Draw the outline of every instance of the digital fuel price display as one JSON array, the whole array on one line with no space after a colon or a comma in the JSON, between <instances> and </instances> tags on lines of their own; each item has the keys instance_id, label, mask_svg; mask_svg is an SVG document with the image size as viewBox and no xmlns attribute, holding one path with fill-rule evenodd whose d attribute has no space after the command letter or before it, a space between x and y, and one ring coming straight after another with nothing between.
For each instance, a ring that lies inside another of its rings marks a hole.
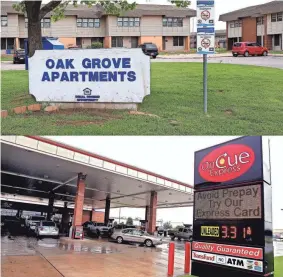
<instances>
[{"instance_id":1,"label":"digital fuel price display","mask_svg":"<svg viewBox=\"0 0 283 277\"><path fill-rule=\"evenodd\" d=\"M261 220L255 219L257 220L241 221L234 220L224 221L214 220L204 221L195 221L193 231L194 233L194 237L196 240L226 243L230 243L244 245L264 245L264 233Z\"/></svg>"}]
</instances>

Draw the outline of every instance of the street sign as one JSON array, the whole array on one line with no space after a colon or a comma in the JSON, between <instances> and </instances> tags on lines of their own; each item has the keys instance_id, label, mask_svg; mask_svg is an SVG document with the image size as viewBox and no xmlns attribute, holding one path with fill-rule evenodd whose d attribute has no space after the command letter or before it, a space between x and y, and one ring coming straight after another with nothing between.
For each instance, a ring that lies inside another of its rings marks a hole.
<instances>
[{"instance_id":1,"label":"street sign","mask_svg":"<svg viewBox=\"0 0 283 277\"><path fill-rule=\"evenodd\" d=\"M199 0L201 1L197 1L197 53L200 54L214 54L215 52L215 2L210 0L209 1Z\"/></svg>"},{"instance_id":2,"label":"street sign","mask_svg":"<svg viewBox=\"0 0 283 277\"><path fill-rule=\"evenodd\" d=\"M197 26L203 26L214 27L215 23L215 5L214 1L197 1Z\"/></svg>"},{"instance_id":3,"label":"street sign","mask_svg":"<svg viewBox=\"0 0 283 277\"><path fill-rule=\"evenodd\" d=\"M272 235L272 205L270 177L266 177L264 168L266 164L270 175L270 163L264 159L269 155L269 149L264 146L268 141L259 137L243 137L195 152L195 182L194 205L193 237L192 252L192 275L205 277L208 273L212 276L225 277L238 277L273 276L274 266L274 259Z\"/></svg>"},{"instance_id":4,"label":"street sign","mask_svg":"<svg viewBox=\"0 0 283 277\"><path fill-rule=\"evenodd\" d=\"M215 52L215 31L214 27L198 27L197 30L197 48L198 54L214 54Z\"/></svg>"}]
</instances>

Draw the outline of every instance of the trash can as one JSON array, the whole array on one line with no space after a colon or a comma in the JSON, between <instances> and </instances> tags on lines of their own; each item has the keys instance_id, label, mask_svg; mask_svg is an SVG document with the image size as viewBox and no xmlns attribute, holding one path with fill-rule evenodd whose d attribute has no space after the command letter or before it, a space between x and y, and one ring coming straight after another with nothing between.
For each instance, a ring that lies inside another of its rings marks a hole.
<instances>
[{"instance_id":1,"label":"trash can","mask_svg":"<svg viewBox=\"0 0 283 277\"><path fill-rule=\"evenodd\" d=\"M83 226L75 226L73 229L73 239L83 239Z\"/></svg>"},{"instance_id":2,"label":"trash can","mask_svg":"<svg viewBox=\"0 0 283 277\"><path fill-rule=\"evenodd\" d=\"M51 37L42 37L43 50L64 50L64 44L61 43L58 39L59 38ZM28 54L29 50L28 39L26 39L24 40L25 52L25 69L28 70Z\"/></svg>"}]
</instances>

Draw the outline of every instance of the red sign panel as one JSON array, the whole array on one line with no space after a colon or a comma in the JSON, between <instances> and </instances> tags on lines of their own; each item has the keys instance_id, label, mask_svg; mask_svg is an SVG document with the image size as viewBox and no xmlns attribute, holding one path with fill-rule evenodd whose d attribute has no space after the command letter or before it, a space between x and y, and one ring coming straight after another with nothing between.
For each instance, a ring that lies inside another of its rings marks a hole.
<instances>
[{"instance_id":1,"label":"red sign panel","mask_svg":"<svg viewBox=\"0 0 283 277\"><path fill-rule=\"evenodd\" d=\"M220 244L212 243L198 242L194 241L192 245L192 250L200 251L205 252L217 254L228 255L252 259L258 259L262 260L263 258L263 249L259 248L247 247L231 245Z\"/></svg>"},{"instance_id":2,"label":"red sign panel","mask_svg":"<svg viewBox=\"0 0 283 277\"><path fill-rule=\"evenodd\" d=\"M229 145L225 145L221 147L217 148L213 150L204 157L199 164L198 171L201 177L205 180L211 182L224 182L235 179L247 172L251 168L254 163L255 159L255 154L252 148L246 145L242 144L231 144Z\"/></svg>"}]
</instances>

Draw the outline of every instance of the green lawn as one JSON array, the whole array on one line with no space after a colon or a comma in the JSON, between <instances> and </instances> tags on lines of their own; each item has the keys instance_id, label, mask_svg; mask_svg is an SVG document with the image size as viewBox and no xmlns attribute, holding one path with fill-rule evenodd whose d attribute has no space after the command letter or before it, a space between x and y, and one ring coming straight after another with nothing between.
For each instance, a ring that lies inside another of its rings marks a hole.
<instances>
[{"instance_id":1,"label":"green lawn","mask_svg":"<svg viewBox=\"0 0 283 277\"><path fill-rule=\"evenodd\" d=\"M1 55L1 61L12 61L13 59L13 55Z\"/></svg>"},{"instance_id":2,"label":"green lawn","mask_svg":"<svg viewBox=\"0 0 283 277\"><path fill-rule=\"evenodd\" d=\"M274 277L283 277L283 256L279 257L275 257L274 262L275 260L274 264L275 270ZM194 277L191 275L185 275L183 276L179 276L182 277Z\"/></svg>"},{"instance_id":3,"label":"green lawn","mask_svg":"<svg viewBox=\"0 0 283 277\"><path fill-rule=\"evenodd\" d=\"M274 54L283 54L283 51L269 51L269 53Z\"/></svg>"},{"instance_id":4,"label":"green lawn","mask_svg":"<svg viewBox=\"0 0 283 277\"><path fill-rule=\"evenodd\" d=\"M282 90L283 86L282 70L270 68L237 65L209 64L209 69L208 116L203 114L202 69L202 63L152 63L151 68L151 95L146 97L139 107L140 112L153 114L159 117L154 117L143 115L131 115L126 111L102 112L82 110L78 111L63 111L56 114L47 114L40 112L33 115L29 114L23 115L12 115L2 120L2 134L14 134L61 135L271 135L282 134L283 104ZM32 97L28 95L28 76L26 71L2 71L2 109L10 109L14 107L34 103Z\"/></svg>"}]
</instances>

